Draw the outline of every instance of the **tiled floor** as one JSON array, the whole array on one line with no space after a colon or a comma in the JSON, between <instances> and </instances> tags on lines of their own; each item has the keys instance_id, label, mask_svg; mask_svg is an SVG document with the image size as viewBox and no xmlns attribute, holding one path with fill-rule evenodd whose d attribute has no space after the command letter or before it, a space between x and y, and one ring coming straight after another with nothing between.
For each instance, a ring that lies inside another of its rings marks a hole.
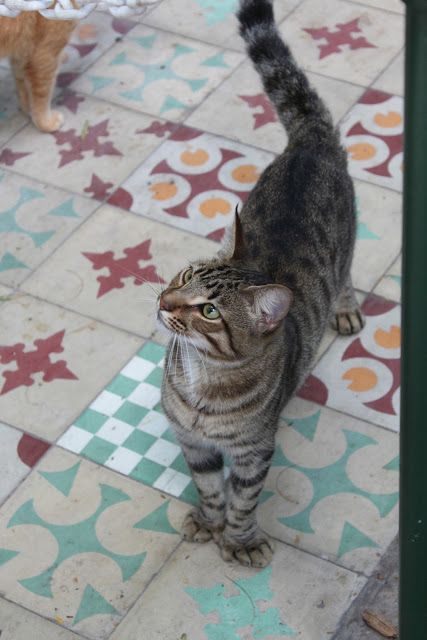
<instances>
[{"instance_id":1,"label":"tiled floor","mask_svg":"<svg viewBox=\"0 0 427 640\"><path fill-rule=\"evenodd\" d=\"M403 4L396 0L275 0L279 26L313 84L328 103L348 151L350 171L355 180L359 228L352 275L368 321L360 336L340 339L328 330L311 376L284 411L273 462L259 506L259 523L275 539L276 551L271 567L259 571L223 564L213 543L202 546L181 543L178 533L183 516L197 496L186 465L159 404L164 348L154 324L156 291L187 260L214 254L237 205L245 200L261 172L287 140L248 60L236 31L236 0L162 0L143 16L121 19L95 12L79 25L66 52L55 95L66 122L57 134L40 134L18 110L8 64L0 65L0 561L0 629L3 640L76 640L80 638L123 640L271 640L294 636L303 640L328 640L397 531L401 249Z\"/></svg>"}]
</instances>

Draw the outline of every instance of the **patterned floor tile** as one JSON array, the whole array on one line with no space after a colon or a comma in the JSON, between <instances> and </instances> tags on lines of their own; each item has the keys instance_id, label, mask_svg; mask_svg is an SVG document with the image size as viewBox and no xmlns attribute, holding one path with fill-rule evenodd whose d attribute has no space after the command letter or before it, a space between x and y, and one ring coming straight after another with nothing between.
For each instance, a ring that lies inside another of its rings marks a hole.
<instances>
[{"instance_id":1,"label":"patterned floor tile","mask_svg":"<svg viewBox=\"0 0 427 640\"><path fill-rule=\"evenodd\" d=\"M373 84L373 88L392 94L403 96L404 94L404 54L402 51L386 69Z\"/></svg>"},{"instance_id":2,"label":"patterned floor tile","mask_svg":"<svg viewBox=\"0 0 427 640\"><path fill-rule=\"evenodd\" d=\"M168 140L142 164L128 180L123 183L123 199L130 203L128 207L133 211L177 227L217 240L222 239L225 227L232 223L232 218L236 205L240 207L247 197L265 166L270 163L274 156L269 153L255 149L187 127L183 126L172 132ZM159 124L157 128L160 134L163 128Z\"/></svg>"},{"instance_id":3,"label":"patterned floor tile","mask_svg":"<svg viewBox=\"0 0 427 640\"><path fill-rule=\"evenodd\" d=\"M0 68L0 84L1 88L0 97L0 146L4 144L18 131L29 122L29 118L19 111L15 85L10 68Z\"/></svg>"},{"instance_id":4,"label":"patterned floor tile","mask_svg":"<svg viewBox=\"0 0 427 640\"><path fill-rule=\"evenodd\" d=\"M138 25L123 41L116 44L84 74L72 86L78 90L133 109L172 120L182 120L187 114L188 110L201 102L209 92L228 76L242 59L242 55L238 53L224 52L217 48L161 31Z\"/></svg>"},{"instance_id":5,"label":"patterned floor tile","mask_svg":"<svg viewBox=\"0 0 427 640\"><path fill-rule=\"evenodd\" d=\"M194 640L228 640L264 638L270 640L294 636L302 639L327 638L332 635L341 616L364 583L363 578L300 551L279 543L272 565L260 571L222 563L214 543L199 545L186 543L180 547L112 636L111 640L137 637L141 628L148 630L150 637L165 640L189 639ZM158 615L162 608L168 611L168 615Z\"/></svg>"},{"instance_id":6,"label":"patterned floor tile","mask_svg":"<svg viewBox=\"0 0 427 640\"><path fill-rule=\"evenodd\" d=\"M97 640L106 639L179 542L177 531L185 510L181 503L165 499L161 494L58 449L52 449L2 508L0 519L0 587L6 598L79 633Z\"/></svg>"},{"instance_id":7,"label":"patterned floor tile","mask_svg":"<svg viewBox=\"0 0 427 640\"><path fill-rule=\"evenodd\" d=\"M198 39L231 49L244 50L244 45L238 33L238 26L235 15L238 5L238 0L187 0L184 4L178 0L164 0L158 7L151 11L149 15L143 19L144 23L156 27ZM301 0L282 0L275 3L275 14L279 23Z\"/></svg>"},{"instance_id":8,"label":"patterned floor tile","mask_svg":"<svg viewBox=\"0 0 427 640\"><path fill-rule=\"evenodd\" d=\"M79 636L65 629L61 629L58 625L47 621L32 613L10 602L0 599L0 616L2 627L2 640L28 640L29 636L37 640L79 640Z\"/></svg>"},{"instance_id":9,"label":"patterned floor tile","mask_svg":"<svg viewBox=\"0 0 427 640\"><path fill-rule=\"evenodd\" d=\"M359 101L350 111L341 122L341 134L349 155L349 170L352 176L398 191L402 191L403 139L403 99L399 96L395 96L373 89L368 89Z\"/></svg>"},{"instance_id":10,"label":"patterned floor tile","mask_svg":"<svg viewBox=\"0 0 427 640\"><path fill-rule=\"evenodd\" d=\"M355 288L367 292L371 290L385 272L393 259L399 254L401 243L401 227L402 223L401 196L395 192L354 179L356 194L356 202L358 221L357 237L352 272L353 281Z\"/></svg>"},{"instance_id":11,"label":"patterned floor tile","mask_svg":"<svg viewBox=\"0 0 427 640\"><path fill-rule=\"evenodd\" d=\"M286 139L283 127L279 122L275 111L262 89L258 75L249 62L245 62L194 111L187 120L186 124L271 151L279 153L284 150ZM308 73L310 81L328 105L336 122L343 116L358 99L363 91L360 87L315 74Z\"/></svg>"},{"instance_id":12,"label":"patterned floor tile","mask_svg":"<svg viewBox=\"0 0 427 640\"><path fill-rule=\"evenodd\" d=\"M12 299L3 303L0 308L0 420L50 441L56 439L140 346L142 340L92 320L22 294L15 294Z\"/></svg>"},{"instance_id":13,"label":"patterned floor tile","mask_svg":"<svg viewBox=\"0 0 427 640\"><path fill-rule=\"evenodd\" d=\"M358 336L342 337L334 343L314 369L312 375L300 392L306 398L362 419L397 431L399 427L400 383L400 307L396 302L387 301L372 294L367 297L362 306L366 319L366 326Z\"/></svg>"},{"instance_id":14,"label":"patterned floor tile","mask_svg":"<svg viewBox=\"0 0 427 640\"><path fill-rule=\"evenodd\" d=\"M58 86L62 88L69 85L76 77L91 65L108 49L136 26L136 22L129 19L115 17L108 13L93 11L85 18L78 22L69 43L63 52L60 71L57 82Z\"/></svg>"},{"instance_id":15,"label":"patterned floor tile","mask_svg":"<svg viewBox=\"0 0 427 640\"><path fill-rule=\"evenodd\" d=\"M69 93L61 98L60 103L65 109L65 122L62 129L52 134L39 133L32 124L23 129L0 150L0 165L9 166L20 173L57 186L91 197L102 200L147 157L159 143L159 138L154 135L144 133L142 130L149 127L151 119L146 116L91 98Z\"/></svg>"},{"instance_id":16,"label":"patterned floor tile","mask_svg":"<svg viewBox=\"0 0 427 640\"><path fill-rule=\"evenodd\" d=\"M62 447L155 488L166 492L185 501L194 502L197 494L191 480L189 471L160 405L160 391L164 362L164 348L153 342L148 342L128 363L114 379L79 417L57 442Z\"/></svg>"},{"instance_id":17,"label":"patterned floor tile","mask_svg":"<svg viewBox=\"0 0 427 640\"><path fill-rule=\"evenodd\" d=\"M390 268L374 290L374 293L387 299L393 300L400 303L401 299L402 273L401 256L399 256Z\"/></svg>"},{"instance_id":18,"label":"patterned floor tile","mask_svg":"<svg viewBox=\"0 0 427 640\"><path fill-rule=\"evenodd\" d=\"M32 270L38 266L99 204L95 201L90 201L44 185L0 170L0 180L2 196L2 202L0 206L0 281L15 287L24 279L30 275ZM37 206L37 217L34 216L34 206Z\"/></svg>"},{"instance_id":19,"label":"patterned floor tile","mask_svg":"<svg viewBox=\"0 0 427 640\"><path fill-rule=\"evenodd\" d=\"M0 423L0 447L1 469L0 498L0 504L4 500L9 493L17 486L46 451L50 447L47 443Z\"/></svg>"},{"instance_id":20,"label":"patterned floor tile","mask_svg":"<svg viewBox=\"0 0 427 640\"><path fill-rule=\"evenodd\" d=\"M91 317L146 337L150 336L155 326L156 316L156 299L158 290L190 261L204 256L209 257L218 249L216 244L176 230L106 205L99 210L43 265L23 284L23 289L32 294Z\"/></svg>"},{"instance_id":21,"label":"patterned floor tile","mask_svg":"<svg viewBox=\"0 0 427 640\"><path fill-rule=\"evenodd\" d=\"M262 527L274 537L358 572L371 573L380 557L396 534L398 527L398 436L394 433L298 398L291 401L283 412L286 422L278 431L276 451L265 487L265 498L258 510L258 518Z\"/></svg>"},{"instance_id":22,"label":"patterned floor tile","mask_svg":"<svg viewBox=\"0 0 427 640\"><path fill-rule=\"evenodd\" d=\"M382 9L402 14L405 12L405 4L400 0L357 0L358 3L366 5L373 7Z\"/></svg>"},{"instance_id":23,"label":"patterned floor tile","mask_svg":"<svg viewBox=\"0 0 427 640\"><path fill-rule=\"evenodd\" d=\"M381 11L343 0L327 0L320 3L316 0L305 0L283 23L280 30L291 46L295 58L308 70L364 86L369 85L400 50L403 45L403 17L393 13Z\"/></svg>"}]
</instances>

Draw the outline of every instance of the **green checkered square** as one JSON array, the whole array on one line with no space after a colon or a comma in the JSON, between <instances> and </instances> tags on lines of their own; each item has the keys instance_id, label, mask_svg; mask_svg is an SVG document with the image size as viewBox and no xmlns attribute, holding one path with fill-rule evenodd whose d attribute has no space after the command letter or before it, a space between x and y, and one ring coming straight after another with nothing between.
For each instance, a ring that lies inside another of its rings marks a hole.
<instances>
[{"instance_id":1,"label":"green checkered square","mask_svg":"<svg viewBox=\"0 0 427 640\"><path fill-rule=\"evenodd\" d=\"M85 410L75 422L74 424L78 427L95 434L108 419L108 417L100 413L89 408L90 409Z\"/></svg>"},{"instance_id":2,"label":"green checkered square","mask_svg":"<svg viewBox=\"0 0 427 640\"><path fill-rule=\"evenodd\" d=\"M162 361L166 350L161 346L148 341L106 388L109 393L114 394L120 404L116 409L111 419L119 421L116 429L102 429L102 438L98 433L101 428L110 418L92 407L103 405L96 400L75 422L60 439L59 445L103 465L120 448L142 457L137 466L130 472L125 466L125 455L118 456L115 460L115 470L130 476L134 479L191 503L195 501L197 493L191 481L190 473L183 456L179 451L175 435L169 427L161 405L160 395L163 373ZM118 446L117 432L127 433L123 442ZM119 467L123 459L123 470Z\"/></svg>"},{"instance_id":3,"label":"green checkered square","mask_svg":"<svg viewBox=\"0 0 427 640\"><path fill-rule=\"evenodd\" d=\"M135 427L137 426L148 413L148 409L141 406L133 403L126 400L116 412L113 416Z\"/></svg>"}]
</instances>

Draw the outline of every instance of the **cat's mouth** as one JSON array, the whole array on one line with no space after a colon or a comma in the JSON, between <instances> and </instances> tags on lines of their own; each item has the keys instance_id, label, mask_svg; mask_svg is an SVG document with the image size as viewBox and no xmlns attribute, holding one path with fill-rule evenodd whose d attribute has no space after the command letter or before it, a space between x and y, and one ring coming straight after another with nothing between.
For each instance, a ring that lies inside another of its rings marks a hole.
<instances>
[{"instance_id":1,"label":"cat's mouth","mask_svg":"<svg viewBox=\"0 0 427 640\"><path fill-rule=\"evenodd\" d=\"M159 309L157 315L157 317L160 322L166 329L175 334L184 335L186 332L186 327L183 322L174 316L169 314L169 312Z\"/></svg>"}]
</instances>

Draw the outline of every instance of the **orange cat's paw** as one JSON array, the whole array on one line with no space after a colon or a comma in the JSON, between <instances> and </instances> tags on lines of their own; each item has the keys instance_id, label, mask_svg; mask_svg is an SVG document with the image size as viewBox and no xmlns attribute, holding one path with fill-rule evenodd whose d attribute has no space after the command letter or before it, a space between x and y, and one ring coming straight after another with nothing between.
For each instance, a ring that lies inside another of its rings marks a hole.
<instances>
[{"instance_id":1,"label":"orange cat's paw","mask_svg":"<svg viewBox=\"0 0 427 640\"><path fill-rule=\"evenodd\" d=\"M59 112L55 111L51 111L46 115L39 117L33 115L33 121L35 125L40 131L45 132L53 132L59 129L62 125L64 121L63 115Z\"/></svg>"}]
</instances>

